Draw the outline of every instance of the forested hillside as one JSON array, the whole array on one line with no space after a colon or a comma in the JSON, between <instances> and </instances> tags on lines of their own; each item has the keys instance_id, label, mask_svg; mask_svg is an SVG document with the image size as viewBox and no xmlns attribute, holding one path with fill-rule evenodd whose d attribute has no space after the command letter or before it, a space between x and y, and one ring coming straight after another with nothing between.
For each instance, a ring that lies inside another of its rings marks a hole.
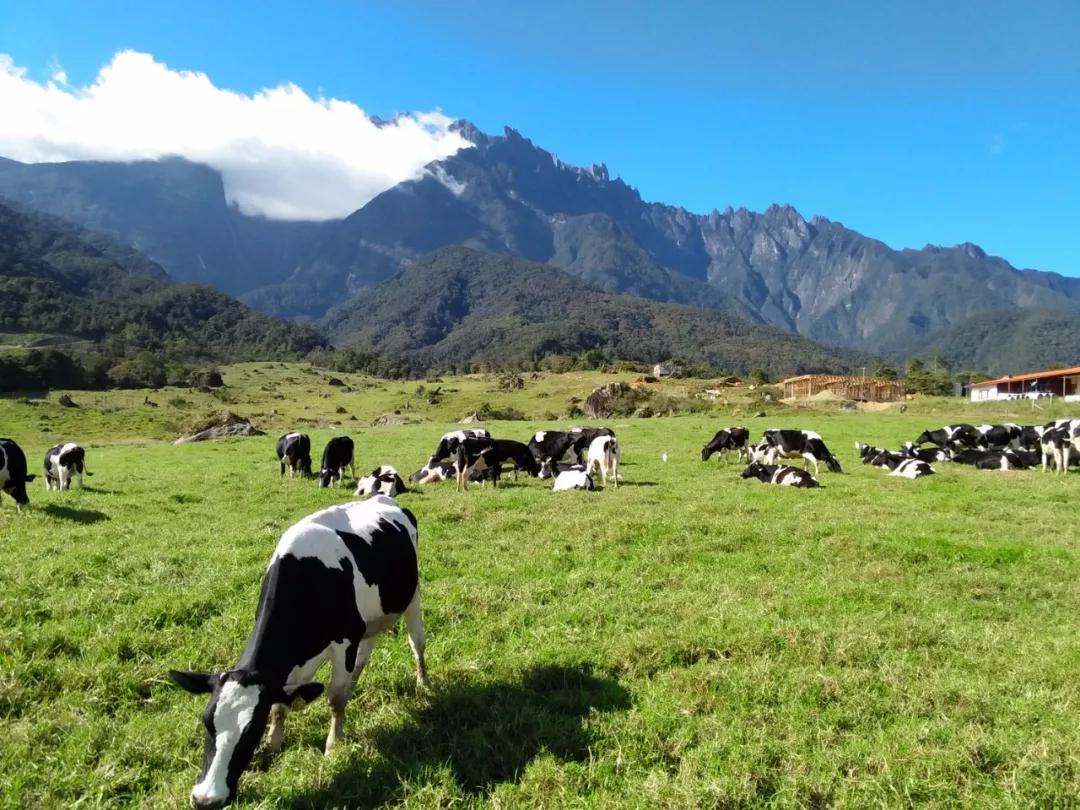
<instances>
[{"instance_id":1,"label":"forested hillside","mask_svg":"<svg viewBox=\"0 0 1080 810\"><path fill-rule=\"evenodd\" d=\"M417 370L463 368L480 361L496 365L526 365L551 354L574 355L595 349L612 358L654 362L674 357L722 371L743 372L760 367L774 375L814 371L849 371L874 362L868 355L825 347L786 332L716 312L601 292L548 265L458 247L441 249L413 263L395 277L363 293L330 313L322 323L335 344L351 346L392 357Z\"/></svg>"}]
</instances>

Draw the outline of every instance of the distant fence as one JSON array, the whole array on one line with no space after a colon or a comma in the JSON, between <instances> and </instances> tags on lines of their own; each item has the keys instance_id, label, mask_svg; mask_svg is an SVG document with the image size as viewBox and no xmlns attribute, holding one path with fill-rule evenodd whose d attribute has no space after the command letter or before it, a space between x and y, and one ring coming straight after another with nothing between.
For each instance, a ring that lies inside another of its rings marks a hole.
<instances>
[{"instance_id":1,"label":"distant fence","mask_svg":"<svg viewBox=\"0 0 1080 810\"><path fill-rule=\"evenodd\" d=\"M849 400L880 402L889 402L903 399L907 392L907 384L900 380L871 377L813 374L789 378L782 381L786 398L809 398L824 391Z\"/></svg>"}]
</instances>

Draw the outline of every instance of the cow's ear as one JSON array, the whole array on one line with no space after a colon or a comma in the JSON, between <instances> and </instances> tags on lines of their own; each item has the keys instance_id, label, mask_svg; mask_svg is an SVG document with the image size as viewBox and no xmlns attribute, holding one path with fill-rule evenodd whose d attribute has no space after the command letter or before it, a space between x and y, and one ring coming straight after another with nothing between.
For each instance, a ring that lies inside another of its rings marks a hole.
<instances>
[{"instance_id":1,"label":"cow's ear","mask_svg":"<svg viewBox=\"0 0 1080 810\"><path fill-rule=\"evenodd\" d=\"M29 474L24 476L24 480L27 482L31 482L37 478L36 474Z\"/></svg>"},{"instance_id":2,"label":"cow's ear","mask_svg":"<svg viewBox=\"0 0 1080 810\"><path fill-rule=\"evenodd\" d=\"M310 703L319 697L322 693L324 689L323 684L316 682L311 682L295 686L286 686L283 691L284 700L280 701L287 705L291 705L298 698L306 703Z\"/></svg>"},{"instance_id":3,"label":"cow's ear","mask_svg":"<svg viewBox=\"0 0 1080 810\"><path fill-rule=\"evenodd\" d=\"M193 694L200 694L212 692L217 682L217 675L211 673L168 670L168 676L181 688Z\"/></svg>"}]
</instances>

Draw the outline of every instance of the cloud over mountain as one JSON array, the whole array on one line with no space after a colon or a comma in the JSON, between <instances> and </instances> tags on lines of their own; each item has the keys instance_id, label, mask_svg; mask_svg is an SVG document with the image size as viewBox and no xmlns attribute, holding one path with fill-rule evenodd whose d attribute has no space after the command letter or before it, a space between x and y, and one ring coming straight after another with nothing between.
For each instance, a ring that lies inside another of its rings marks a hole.
<instances>
[{"instance_id":1,"label":"cloud over mountain","mask_svg":"<svg viewBox=\"0 0 1080 810\"><path fill-rule=\"evenodd\" d=\"M245 212L280 219L320 220L346 216L379 193L404 180L420 176L426 163L447 157L469 144L459 133L450 131L451 119L437 111L400 115L390 121L374 121L353 102L312 97L290 82L248 95L217 87L205 73L173 70L144 53L127 50L117 53L88 87L70 87L62 70L56 66L51 79L39 84L8 56L0 54L0 155L25 162L47 162L94 159L116 161L155 159L175 155L212 166L222 172L228 197Z\"/></svg>"}]
</instances>

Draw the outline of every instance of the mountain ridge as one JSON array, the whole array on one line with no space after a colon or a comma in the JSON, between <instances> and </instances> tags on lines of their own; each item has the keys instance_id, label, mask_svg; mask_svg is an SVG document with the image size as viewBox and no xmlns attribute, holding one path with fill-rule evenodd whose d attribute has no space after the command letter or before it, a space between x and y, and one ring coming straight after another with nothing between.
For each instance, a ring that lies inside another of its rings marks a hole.
<instances>
[{"instance_id":1,"label":"mountain ridge","mask_svg":"<svg viewBox=\"0 0 1080 810\"><path fill-rule=\"evenodd\" d=\"M821 342L899 358L911 354L930 337L982 312L1019 308L1080 312L1080 280L1033 269L1020 269L972 244L896 249L818 214L808 220L790 205L773 204L760 213L732 207L700 214L660 202L645 202L638 191L599 163L585 168L568 164L508 126L501 135L487 135L466 121L454 125L473 145L428 166L422 176L387 189L344 219L315 223L280 222L245 216L227 203L220 176L211 169L179 160L125 164L93 163L37 164L0 161L0 194L90 227L100 227L144 249L177 278L210 281L257 309L281 316L317 320L339 303L395 275L403 263L445 246L458 245L548 263L606 291L707 308L770 324Z\"/></svg>"}]
</instances>

